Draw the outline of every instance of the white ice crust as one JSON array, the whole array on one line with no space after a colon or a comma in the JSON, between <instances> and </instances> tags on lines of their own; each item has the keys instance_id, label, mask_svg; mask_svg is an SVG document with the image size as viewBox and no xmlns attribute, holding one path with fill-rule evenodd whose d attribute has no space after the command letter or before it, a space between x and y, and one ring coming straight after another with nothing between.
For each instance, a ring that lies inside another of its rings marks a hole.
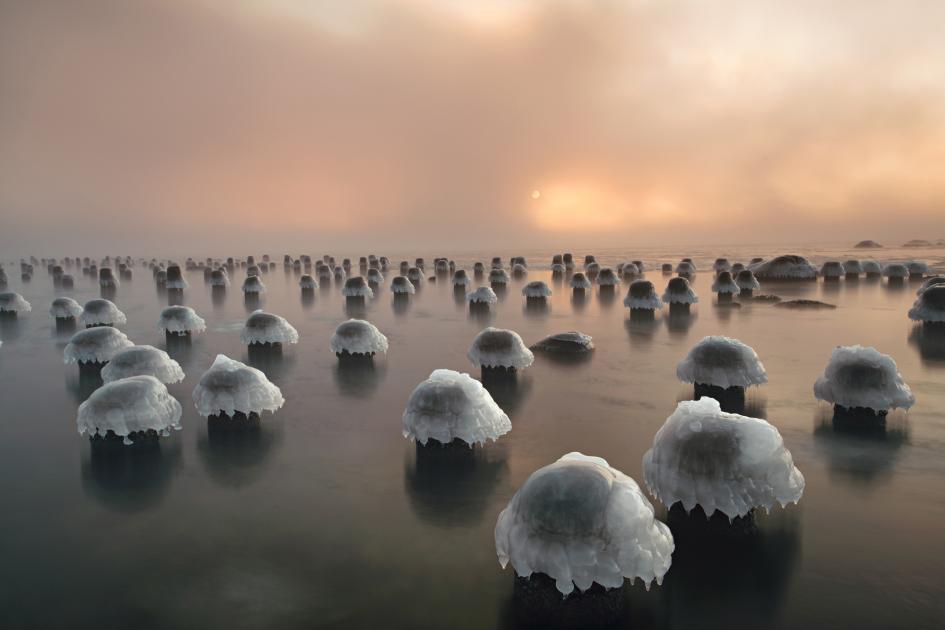
<instances>
[{"instance_id":1,"label":"white ice crust","mask_svg":"<svg viewBox=\"0 0 945 630\"><path fill-rule=\"evenodd\" d=\"M820 272L823 277L828 278L838 278L845 274L846 271L844 266L839 261L828 261L823 264Z\"/></svg>"},{"instance_id":2,"label":"white ice crust","mask_svg":"<svg viewBox=\"0 0 945 630\"><path fill-rule=\"evenodd\" d=\"M644 280L639 280L631 283L628 293L624 300L624 305L631 310L659 310L663 307L663 303L659 296L656 292L651 282Z\"/></svg>"},{"instance_id":3,"label":"white ice crust","mask_svg":"<svg viewBox=\"0 0 945 630\"><path fill-rule=\"evenodd\" d=\"M258 276L246 276L242 285L242 289L245 294L255 294L266 293L266 286Z\"/></svg>"},{"instance_id":4,"label":"white ice crust","mask_svg":"<svg viewBox=\"0 0 945 630\"><path fill-rule=\"evenodd\" d=\"M404 276L397 276L392 281L390 287L391 292L395 294L415 294L416 290L412 282Z\"/></svg>"},{"instance_id":5,"label":"white ice crust","mask_svg":"<svg viewBox=\"0 0 945 630\"><path fill-rule=\"evenodd\" d=\"M574 274L573 274L569 282L569 286L573 289L583 289L587 290L592 288L592 284L586 276L585 274L579 272Z\"/></svg>"},{"instance_id":6,"label":"white ice crust","mask_svg":"<svg viewBox=\"0 0 945 630\"><path fill-rule=\"evenodd\" d=\"M222 413L231 416L237 412L247 414L267 411L274 412L280 408L285 401L279 388L268 380L263 372L219 353L210 368L203 374L193 392L193 401L200 416L210 416Z\"/></svg>"},{"instance_id":7,"label":"white ice crust","mask_svg":"<svg viewBox=\"0 0 945 630\"><path fill-rule=\"evenodd\" d=\"M933 285L929 286L920 293L908 313L909 318L916 321L937 323L941 323L945 322L945 284L941 285Z\"/></svg>"},{"instance_id":8,"label":"white ice crust","mask_svg":"<svg viewBox=\"0 0 945 630\"><path fill-rule=\"evenodd\" d=\"M601 286L615 286L619 284L620 280L616 273L610 267L604 267L599 272L596 279L597 284Z\"/></svg>"},{"instance_id":9,"label":"white ice crust","mask_svg":"<svg viewBox=\"0 0 945 630\"><path fill-rule=\"evenodd\" d=\"M346 351L350 354L367 354L386 353L388 349L388 339L374 325L367 321L358 319L349 319L338 326L330 339L330 350L337 354Z\"/></svg>"},{"instance_id":10,"label":"white ice crust","mask_svg":"<svg viewBox=\"0 0 945 630\"><path fill-rule=\"evenodd\" d=\"M515 331L488 327L480 332L475 338L467 356L475 367L499 367L521 369L527 368L534 362L534 355L525 345L521 337Z\"/></svg>"},{"instance_id":11,"label":"white ice crust","mask_svg":"<svg viewBox=\"0 0 945 630\"><path fill-rule=\"evenodd\" d=\"M198 315L192 308L186 306L179 305L175 306L170 306L162 310L158 322L158 330L166 332L179 333L185 332L196 333L200 333L206 330L206 325L205 320Z\"/></svg>"},{"instance_id":12,"label":"white ice crust","mask_svg":"<svg viewBox=\"0 0 945 630\"><path fill-rule=\"evenodd\" d=\"M303 289L313 290L318 288L318 283L310 274L306 274L300 277L299 284L300 288Z\"/></svg>"},{"instance_id":13,"label":"white ice crust","mask_svg":"<svg viewBox=\"0 0 945 630\"><path fill-rule=\"evenodd\" d=\"M19 294L14 292L6 292L4 293L0 293L0 312L4 311L9 312L23 313L31 311L31 306L29 302Z\"/></svg>"},{"instance_id":14,"label":"white ice crust","mask_svg":"<svg viewBox=\"0 0 945 630\"><path fill-rule=\"evenodd\" d=\"M897 263L886 264L883 270L883 275L889 278L906 278L909 274L909 270L905 265Z\"/></svg>"},{"instance_id":15,"label":"white ice crust","mask_svg":"<svg viewBox=\"0 0 945 630\"><path fill-rule=\"evenodd\" d=\"M351 282L356 278L351 278L343 285L341 293L347 297L358 297L373 298L374 293L366 281L359 283Z\"/></svg>"},{"instance_id":16,"label":"white ice crust","mask_svg":"<svg viewBox=\"0 0 945 630\"><path fill-rule=\"evenodd\" d=\"M164 384L177 383L184 380L185 375L179 364L164 351L149 345L136 345L123 349L116 353L102 370L101 375L104 382L110 382L134 376L141 376L146 375L155 377Z\"/></svg>"},{"instance_id":17,"label":"white ice crust","mask_svg":"<svg viewBox=\"0 0 945 630\"><path fill-rule=\"evenodd\" d=\"M761 288L760 284L754 275L750 270L744 270L739 272L735 276L735 281L740 290L758 290ZM742 272L747 271L747 274Z\"/></svg>"},{"instance_id":18,"label":"white ice crust","mask_svg":"<svg viewBox=\"0 0 945 630\"><path fill-rule=\"evenodd\" d=\"M496 304L498 300L496 293L492 289L491 287L484 286L478 288L471 292L467 293L466 298L469 303L479 303Z\"/></svg>"},{"instance_id":19,"label":"white ice crust","mask_svg":"<svg viewBox=\"0 0 945 630\"><path fill-rule=\"evenodd\" d=\"M510 431L512 426L508 417L496 403L480 382L465 374L446 369L437 369L411 393L403 417L403 436L425 445L430 439L446 445L458 438L471 446L493 440Z\"/></svg>"},{"instance_id":20,"label":"white ice crust","mask_svg":"<svg viewBox=\"0 0 945 630\"><path fill-rule=\"evenodd\" d=\"M295 344L299 339L298 331L285 319L281 316L256 309L247 319L241 332L241 343L246 344L263 344L268 343Z\"/></svg>"},{"instance_id":21,"label":"white ice crust","mask_svg":"<svg viewBox=\"0 0 945 630\"><path fill-rule=\"evenodd\" d=\"M83 311L80 316L80 324L85 326L106 325L121 325L126 324L127 320L125 314L112 302L106 299L94 299L88 301L84 306Z\"/></svg>"},{"instance_id":22,"label":"white ice crust","mask_svg":"<svg viewBox=\"0 0 945 630\"><path fill-rule=\"evenodd\" d=\"M552 296L552 291L544 281L530 281L522 289L522 295L528 298L543 298Z\"/></svg>"},{"instance_id":23,"label":"white ice crust","mask_svg":"<svg viewBox=\"0 0 945 630\"><path fill-rule=\"evenodd\" d=\"M69 364L80 362L96 362L103 363L108 361L119 351L134 345L122 331L110 326L100 326L79 331L73 335L63 352L64 363Z\"/></svg>"},{"instance_id":24,"label":"white ice crust","mask_svg":"<svg viewBox=\"0 0 945 630\"><path fill-rule=\"evenodd\" d=\"M699 302L698 297L691 285L687 282L683 291L671 291L671 287L674 286L671 280L662 296L662 301L669 304L694 304Z\"/></svg>"},{"instance_id":25,"label":"white ice crust","mask_svg":"<svg viewBox=\"0 0 945 630\"><path fill-rule=\"evenodd\" d=\"M59 319L78 318L82 313L83 309L81 305L73 299L68 297L60 297L53 300L49 312L51 317Z\"/></svg>"},{"instance_id":26,"label":"white ice crust","mask_svg":"<svg viewBox=\"0 0 945 630\"><path fill-rule=\"evenodd\" d=\"M705 384L723 388L736 387L747 387L766 383L768 379L764 367L754 349L736 339L723 336L707 336L695 345L677 366L677 378L683 382Z\"/></svg>"},{"instance_id":27,"label":"white ice crust","mask_svg":"<svg viewBox=\"0 0 945 630\"><path fill-rule=\"evenodd\" d=\"M490 271L489 276L489 282L493 284L508 284L510 281L510 277L508 273L503 269L495 269L495 268Z\"/></svg>"},{"instance_id":28,"label":"white ice crust","mask_svg":"<svg viewBox=\"0 0 945 630\"><path fill-rule=\"evenodd\" d=\"M725 276L724 278L720 275L715 278L711 287L712 291L716 293L731 294L738 295L741 289L730 275Z\"/></svg>"},{"instance_id":29,"label":"white ice crust","mask_svg":"<svg viewBox=\"0 0 945 630\"><path fill-rule=\"evenodd\" d=\"M816 380L813 389L815 398L847 408L867 408L876 411L884 411L895 408L907 409L914 404L915 398L908 385L904 382L892 357L881 353L874 348L857 346L838 346L833 352L823 375Z\"/></svg>"},{"instance_id":30,"label":"white ice crust","mask_svg":"<svg viewBox=\"0 0 945 630\"><path fill-rule=\"evenodd\" d=\"M183 412L180 403L170 395L165 385L151 375L140 375L109 382L98 389L79 407L77 417L78 433L105 436L109 430L125 439L125 445L132 442L127 438L131 433L153 430L164 436L168 435L170 429L181 430L180 419Z\"/></svg>"},{"instance_id":31,"label":"white ice crust","mask_svg":"<svg viewBox=\"0 0 945 630\"><path fill-rule=\"evenodd\" d=\"M805 486L804 477L794 465L791 453L785 448L782 437L776 428L764 420L723 412L715 399L704 397L697 401L682 401L657 433L652 447L643 457L644 479L652 494L668 507L679 501L687 512L699 505L708 516L717 510L731 519L748 514L754 508L764 508L767 512L777 503L783 507L800 499Z\"/></svg>"},{"instance_id":32,"label":"white ice crust","mask_svg":"<svg viewBox=\"0 0 945 630\"><path fill-rule=\"evenodd\" d=\"M527 577L535 573L542 573L554 579L558 590L567 596L576 587L583 592L596 583L607 588L619 588L626 579L641 578L647 587L655 580L659 584L670 567L674 543L669 527L655 519L653 507L632 478L609 466L606 460L575 452L564 455L557 462L533 472L499 515L494 532L498 559L504 569L510 562L518 576Z\"/></svg>"}]
</instances>

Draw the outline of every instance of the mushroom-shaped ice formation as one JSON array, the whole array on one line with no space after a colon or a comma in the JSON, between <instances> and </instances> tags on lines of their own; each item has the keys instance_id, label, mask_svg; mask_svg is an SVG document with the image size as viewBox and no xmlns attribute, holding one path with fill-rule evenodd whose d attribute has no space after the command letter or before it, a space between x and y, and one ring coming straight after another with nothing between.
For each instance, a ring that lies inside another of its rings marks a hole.
<instances>
[{"instance_id":1,"label":"mushroom-shaped ice formation","mask_svg":"<svg viewBox=\"0 0 945 630\"><path fill-rule=\"evenodd\" d=\"M945 285L945 276L941 275L936 275L925 279L916 292L917 295L921 295L925 291L930 288L934 286Z\"/></svg>"},{"instance_id":2,"label":"mushroom-shaped ice formation","mask_svg":"<svg viewBox=\"0 0 945 630\"><path fill-rule=\"evenodd\" d=\"M676 374L680 381L694 384L696 396L707 395L717 399L724 396L732 396L743 397L745 388L766 383L768 379L763 365L752 348L738 340L723 336L707 336L695 345L677 366Z\"/></svg>"},{"instance_id":3,"label":"mushroom-shaped ice formation","mask_svg":"<svg viewBox=\"0 0 945 630\"><path fill-rule=\"evenodd\" d=\"M726 258L717 258L713 264L713 270L717 273L724 271L731 271L732 267L728 259Z\"/></svg>"},{"instance_id":4,"label":"mushroom-shaped ice formation","mask_svg":"<svg viewBox=\"0 0 945 630\"><path fill-rule=\"evenodd\" d=\"M381 285L384 281L384 277L379 269L372 268L367 271L367 279L369 286L373 287L377 287Z\"/></svg>"},{"instance_id":5,"label":"mushroom-shaped ice formation","mask_svg":"<svg viewBox=\"0 0 945 630\"><path fill-rule=\"evenodd\" d=\"M391 292L396 296L401 295L408 295L415 294L416 290L414 286L407 277L401 275L393 278L390 287Z\"/></svg>"},{"instance_id":6,"label":"mushroom-shaped ice formation","mask_svg":"<svg viewBox=\"0 0 945 630\"><path fill-rule=\"evenodd\" d=\"M750 267L757 278L761 280L815 280L818 273L817 269L803 257L798 255L782 255L771 260L754 263Z\"/></svg>"},{"instance_id":7,"label":"mushroom-shaped ice formation","mask_svg":"<svg viewBox=\"0 0 945 630\"><path fill-rule=\"evenodd\" d=\"M845 261L842 265L846 278L852 280L858 279L863 270L862 266L859 260L853 259Z\"/></svg>"},{"instance_id":8,"label":"mushroom-shaped ice formation","mask_svg":"<svg viewBox=\"0 0 945 630\"><path fill-rule=\"evenodd\" d=\"M835 281L845 274L845 269L839 261L826 261L821 268L820 273L826 281Z\"/></svg>"},{"instance_id":9,"label":"mushroom-shaped ice formation","mask_svg":"<svg viewBox=\"0 0 945 630\"><path fill-rule=\"evenodd\" d=\"M599 286L602 293L608 292L612 293L620 282L619 278L612 268L608 267L603 267L600 270L596 278L596 282Z\"/></svg>"},{"instance_id":10,"label":"mushroom-shaped ice formation","mask_svg":"<svg viewBox=\"0 0 945 630\"><path fill-rule=\"evenodd\" d=\"M756 508L771 509L777 502L783 507L790 503L797 503L802 496L805 485L804 477L796 467L777 429L764 420L723 412L716 399L704 397L696 401L682 401L657 433L652 447L643 457L644 480L651 493L669 508L678 501L688 513L698 504L708 517L718 510L730 519L746 516Z\"/></svg>"},{"instance_id":11,"label":"mushroom-shaped ice formation","mask_svg":"<svg viewBox=\"0 0 945 630\"><path fill-rule=\"evenodd\" d=\"M103 289L116 289L119 285L119 281L114 275L112 269L108 267L103 267L99 269L99 286Z\"/></svg>"},{"instance_id":12,"label":"mushroom-shaped ice formation","mask_svg":"<svg viewBox=\"0 0 945 630\"><path fill-rule=\"evenodd\" d=\"M752 297L754 291L761 289L760 284L750 269L741 269L735 277L735 281L739 288L739 296L748 298Z\"/></svg>"},{"instance_id":13,"label":"mushroom-shaped ice formation","mask_svg":"<svg viewBox=\"0 0 945 630\"><path fill-rule=\"evenodd\" d=\"M491 287L480 287L466 294L466 298L471 311L480 310L488 310L490 306L498 302L498 297Z\"/></svg>"},{"instance_id":14,"label":"mushroom-shaped ice formation","mask_svg":"<svg viewBox=\"0 0 945 630\"><path fill-rule=\"evenodd\" d=\"M426 445L429 439L445 445L460 439L471 447L476 444L484 444L489 440L496 440L513 428L509 419L481 383L468 375L446 369L437 369L432 372L429 378L418 385L410 395L403 417L403 436Z\"/></svg>"},{"instance_id":15,"label":"mushroom-shaped ice formation","mask_svg":"<svg viewBox=\"0 0 945 630\"><path fill-rule=\"evenodd\" d=\"M663 302L667 303L671 306L678 304L687 306L693 304L698 303L698 298L695 292L691 286L688 279L681 276L670 279L662 296Z\"/></svg>"},{"instance_id":16,"label":"mushroom-shaped ice formation","mask_svg":"<svg viewBox=\"0 0 945 630\"><path fill-rule=\"evenodd\" d=\"M167 277L166 284L166 289L181 291L185 289L189 286L187 281L183 278L180 266L178 265L169 265L166 270Z\"/></svg>"},{"instance_id":17,"label":"mushroom-shaped ice formation","mask_svg":"<svg viewBox=\"0 0 945 630\"><path fill-rule=\"evenodd\" d=\"M356 319L350 319L337 326L330 340L330 348L339 358L354 357L372 357L377 353L386 353L388 349L388 340L374 325L367 321Z\"/></svg>"},{"instance_id":18,"label":"mushroom-shaped ice formation","mask_svg":"<svg viewBox=\"0 0 945 630\"><path fill-rule=\"evenodd\" d=\"M583 296L586 291L592 288L591 282L583 272L576 272L571 277L569 284L573 291L573 295Z\"/></svg>"},{"instance_id":19,"label":"mushroom-shaped ice formation","mask_svg":"<svg viewBox=\"0 0 945 630\"><path fill-rule=\"evenodd\" d=\"M485 267L482 262L476 261L473 266L474 276L477 278L482 278L485 273Z\"/></svg>"},{"instance_id":20,"label":"mushroom-shaped ice formation","mask_svg":"<svg viewBox=\"0 0 945 630\"><path fill-rule=\"evenodd\" d=\"M876 260L864 260L861 264L863 272L867 278L878 278L882 273L882 267Z\"/></svg>"},{"instance_id":21,"label":"mushroom-shaped ice formation","mask_svg":"<svg viewBox=\"0 0 945 630\"><path fill-rule=\"evenodd\" d=\"M857 346L839 346L834 350L823 375L814 383L814 394L817 399L831 403L845 411L857 413L861 410L868 410L879 415L885 415L889 409L898 408L909 409L914 403L915 399L908 385L904 382L892 357L881 353L874 348Z\"/></svg>"},{"instance_id":22,"label":"mushroom-shaped ice formation","mask_svg":"<svg viewBox=\"0 0 945 630\"><path fill-rule=\"evenodd\" d=\"M690 278L694 277L696 272L696 268L692 262L684 260L677 265L675 270L677 274L681 277Z\"/></svg>"},{"instance_id":23,"label":"mushroom-shaped ice formation","mask_svg":"<svg viewBox=\"0 0 945 630\"><path fill-rule=\"evenodd\" d=\"M196 313L193 308L180 305L166 307L163 309L159 317L158 324L158 329L169 336L176 336L180 337L189 336L193 334L204 332L206 328L205 320Z\"/></svg>"},{"instance_id":24,"label":"mushroom-shaped ice formation","mask_svg":"<svg viewBox=\"0 0 945 630\"><path fill-rule=\"evenodd\" d=\"M360 300L362 303L365 298L374 298L374 292L362 276L354 276L346 280L342 290L342 295L349 299Z\"/></svg>"},{"instance_id":25,"label":"mushroom-shaped ice formation","mask_svg":"<svg viewBox=\"0 0 945 630\"><path fill-rule=\"evenodd\" d=\"M671 274L672 273L674 268L672 264L670 263L664 263L662 264L661 265L661 272L665 275Z\"/></svg>"},{"instance_id":26,"label":"mushroom-shaped ice formation","mask_svg":"<svg viewBox=\"0 0 945 630\"><path fill-rule=\"evenodd\" d=\"M548 336L531 346L532 351L544 352L561 355L570 354L585 354L594 350L594 344L591 336L577 331L569 331Z\"/></svg>"},{"instance_id":27,"label":"mushroom-shaped ice formation","mask_svg":"<svg viewBox=\"0 0 945 630\"><path fill-rule=\"evenodd\" d=\"M513 373L517 370L526 368L534 362L534 355L525 345L521 337L515 331L488 327L480 332L474 340L467 356L474 366L481 368L484 374L495 372Z\"/></svg>"},{"instance_id":28,"label":"mushroom-shaped ice formation","mask_svg":"<svg viewBox=\"0 0 945 630\"><path fill-rule=\"evenodd\" d=\"M588 278L592 280L596 278L600 271L601 267L599 263L595 261L593 261L585 265L585 273Z\"/></svg>"},{"instance_id":29,"label":"mushroom-shaped ice formation","mask_svg":"<svg viewBox=\"0 0 945 630\"><path fill-rule=\"evenodd\" d=\"M19 293L11 292L0 293L0 315L7 317L15 317L21 313L27 313L31 311L31 306L29 302L22 297Z\"/></svg>"},{"instance_id":30,"label":"mushroom-shaped ice formation","mask_svg":"<svg viewBox=\"0 0 945 630\"><path fill-rule=\"evenodd\" d=\"M945 278L943 278L943 284L934 284L921 291L908 313L909 318L915 321L919 321L932 324L940 324L945 323Z\"/></svg>"},{"instance_id":31,"label":"mushroom-shaped ice formation","mask_svg":"<svg viewBox=\"0 0 945 630\"><path fill-rule=\"evenodd\" d=\"M294 344L298 342L299 336L295 328L285 319L278 315L260 310L255 310L247 319L241 332L241 342L247 345L256 345L276 347L280 347L284 344Z\"/></svg>"},{"instance_id":32,"label":"mushroom-shaped ice formation","mask_svg":"<svg viewBox=\"0 0 945 630\"><path fill-rule=\"evenodd\" d=\"M63 353L65 363L94 364L101 365L107 363L118 352L123 349L134 345L125 334L113 327L107 326L100 326L79 331L72 336Z\"/></svg>"},{"instance_id":33,"label":"mushroom-shaped ice formation","mask_svg":"<svg viewBox=\"0 0 945 630\"><path fill-rule=\"evenodd\" d=\"M228 287L230 285L230 281L224 269L215 269L211 271L209 282L210 286L215 290Z\"/></svg>"},{"instance_id":34,"label":"mushroom-shaped ice formation","mask_svg":"<svg viewBox=\"0 0 945 630\"><path fill-rule=\"evenodd\" d=\"M909 271L906 265L898 263L890 263L885 266L883 270L883 275L887 277L888 284L901 285L904 280L909 276Z\"/></svg>"},{"instance_id":35,"label":"mushroom-shaped ice formation","mask_svg":"<svg viewBox=\"0 0 945 630\"><path fill-rule=\"evenodd\" d=\"M53 300L50 309L50 316L54 318L58 321L68 321L72 322L83 313L83 307L77 303L74 299L67 297L60 297Z\"/></svg>"},{"instance_id":36,"label":"mushroom-shaped ice formation","mask_svg":"<svg viewBox=\"0 0 945 630\"><path fill-rule=\"evenodd\" d=\"M219 353L212 365L201 377L193 392L193 400L199 415L208 417L222 415L233 417L238 414L249 416L253 414L259 415L264 411L276 412L285 402L280 389L268 380L263 372Z\"/></svg>"},{"instance_id":37,"label":"mushroom-shaped ice formation","mask_svg":"<svg viewBox=\"0 0 945 630\"><path fill-rule=\"evenodd\" d=\"M493 268L489 274L489 282L493 289L504 288L510 281L510 276L503 268Z\"/></svg>"},{"instance_id":38,"label":"mushroom-shaped ice formation","mask_svg":"<svg viewBox=\"0 0 945 630\"><path fill-rule=\"evenodd\" d=\"M410 282L416 286L420 286L419 285L423 279L423 274L422 270L418 267L414 266L409 268L407 272L407 277Z\"/></svg>"},{"instance_id":39,"label":"mushroom-shaped ice formation","mask_svg":"<svg viewBox=\"0 0 945 630\"><path fill-rule=\"evenodd\" d=\"M543 301L552 295L552 291L544 281L529 281L522 289L522 295L529 301Z\"/></svg>"},{"instance_id":40,"label":"mushroom-shaped ice formation","mask_svg":"<svg viewBox=\"0 0 945 630\"><path fill-rule=\"evenodd\" d=\"M552 276L555 280L559 280L563 279L567 271L566 266L562 263L555 263L551 265Z\"/></svg>"},{"instance_id":41,"label":"mushroom-shaped ice formation","mask_svg":"<svg viewBox=\"0 0 945 630\"><path fill-rule=\"evenodd\" d=\"M170 429L180 430L181 404L170 395L165 385L151 375L140 375L109 382L95 391L78 409L77 422L79 435L88 433L90 438L121 439L128 446L138 439L150 436L167 436Z\"/></svg>"},{"instance_id":42,"label":"mushroom-shaped ice formation","mask_svg":"<svg viewBox=\"0 0 945 630\"><path fill-rule=\"evenodd\" d=\"M654 509L633 479L612 467L604 459L575 452L565 455L555 462L532 473L499 516L495 529L496 552L502 568L511 563L518 577L528 577L534 573L544 574L554 579L558 590L566 596L575 589L586 592L595 582L606 588L622 587L625 578L640 578L648 587L654 579L659 585L670 566L674 543L669 527L654 518Z\"/></svg>"},{"instance_id":43,"label":"mushroom-shaped ice formation","mask_svg":"<svg viewBox=\"0 0 945 630\"><path fill-rule=\"evenodd\" d=\"M242 289L245 295L258 295L266 292L266 285L260 280L259 276L246 276L242 285Z\"/></svg>"},{"instance_id":44,"label":"mushroom-shaped ice formation","mask_svg":"<svg viewBox=\"0 0 945 630\"><path fill-rule=\"evenodd\" d=\"M914 279L914 280L923 278L929 271L929 267L926 263L918 261L910 261L906 263L910 279Z\"/></svg>"},{"instance_id":45,"label":"mushroom-shaped ice formation","mask_svg":"<svg viewBox=\"0 0 945 630\"><path fill-rule=\"evenodd\" d=\"M318 282L309 274L304 274L300 277L299 284L301 291L313 291L319 288Z\"/></svg>"},{"instance_id":46,"label":"mushroom-shaped ice formation","mask_svg":"<svg viewBox=\"0 0 945 630\"><path fill-rule=\"evenodd\" d=\"M99 326L114 326L126 324L127 320L125 314L112 302L103 298L98 298L87 301L79 318L80 323L89 328Z\"/></svg>"},{"instance_id":47,"label":"mushroom-shaped ice formation","mask_svg":"<svg viewBox=\"0 0 945 630\"><path fill-rule=\"evenodd\" d=\"M732 277L731 272L727 270L723 270L718 273L713 282L712 287L712 291L716 292L720 302L731 301L733 295L738 295L741 290Z\"/></svg>"},{"instance_id":48,"label":"mushroom-shaped ice formation","mask_svg":"<svg viewBox=\"0 0 945 630\"><path fill-rule=\"evenodd\" d=\"M452 276L452 286L465 292L465 287L471 284L471 280L464 269L457 269Z\"/></svg>"},{"instance_id":49,"label":"mushroom-shaped ice formation","mask_svg":"<svg viewBox=\"0 0 945 630\"><path fill-rule=\"evenodd\" d=\"M185 375L179 364L164 351L149 345L134 345L123 349L114 354L109 362L102 370L101 375L104 382L109 382L130 377L146 375L155 377L164 384L177 383L184 379Z\"/></svg>"},{"instance_id":50,"label":"mushroom-shaped ice formation","mask_svg":"<svg viewBox=\"0 0 945 630\"><path fill-rule=\"evenodd\" d=\"M627 295L624 300L624 305L632 311L655 311L662 308L663 303L659 296L656 292L653 283L647 280L636 280L630 284Z\"/></svg>"}]
</instances>

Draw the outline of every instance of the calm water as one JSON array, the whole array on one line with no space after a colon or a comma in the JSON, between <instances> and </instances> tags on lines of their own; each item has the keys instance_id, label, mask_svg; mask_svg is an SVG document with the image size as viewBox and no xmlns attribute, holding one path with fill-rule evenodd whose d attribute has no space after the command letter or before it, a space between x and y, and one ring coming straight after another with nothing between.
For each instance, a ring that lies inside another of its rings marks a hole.
<instances>
[{"instance_id":1,"label":"calm water","mask_svg":"<svg viewBox=\"0 0 945 630\"><path fill-rule=\"evenodd\" d=\"M334 286L303 305L294 275L279 269L262 277L269 289L262 307L289 318L302 337L279 361L259 366L283 390L287 403L254 434L212 437L191 403L191 390L218 352L250 362L237 334L248 312L239 289L243 274L237 270L225 302L214 304L200 274L190 274L184 301L207 319L209 330L188 348L171 352L188 376L169 390L184 404L183 430L161 441L160 450L119 459L91 457L89 442L75 430L76 407L90 392L61 358L66 339L57 337L45 312L54 294L46 270L37 268L32 284L20 285L17 266L7 264L11 287L33 303L33 314L3 327L0 356L0 628L515 627L521 623L512 572L498 568L492 534L497 514L531 472L574 450L601 457L641 481L641 459L661 423L692 391L675 380L675 366L693 343L709 334L733 335L757 349L771 382L750 394L749 406L778 427L808 483L801 504L758 518L759 532L738 543L678 549L663 585L647 593L639 583L625 588L630 607L627 628L757 627L782 628L939 628L945 611L945 344L918 333L906 316L916 287L895 290L870 282L766 286L762 292L819 299L839 305L834 311L800 312L759 304L725 310L714 307L708 264L719 254L736 261L780 251L731 250L598 252L602 262L643 257L660 292L666 281L656 266L691 254L703 271L694 282L702 300L688 320L630 325L620 296L610 304L594 296L582 307L572 305L569 290L551 284L547 252L495 252L527 255L533 267L528 279L544 279L556 289L547 313L527 313L516 281L497 308L491 324L517 330L529 344L550 333L576 329L592 335L598 349L588 362L561 364L539 356L515 387L493 392L513 421L513 430L470 461L452 468L416 464L415 447L401 436L401 414L410 391L436 367L470 371L465 352L484 322L470 319L447 285L424 285L406 312L396 313L385 289L368 306L367 317L390 338L390 352L369 371L340 369L327 344L332 330L345 317L343 300ZM891 414L885 434L853 435L835 432L827 406L816 403L810 390L835 344L873 345L894 357L918 401L908 414ZM115 300L129 318L124 330L135 342L166 347L154 324L166 298L156 293L149 270L138 267L135 280L122 285ZM919 256L942 270L942 251L872 252L880 261ZM98 295L97 287L79 273L73 296L81 302ZM817 261L858 253L794 248ZM489 261L491 251L458 262Z\"/></svg>"}]
</instances>

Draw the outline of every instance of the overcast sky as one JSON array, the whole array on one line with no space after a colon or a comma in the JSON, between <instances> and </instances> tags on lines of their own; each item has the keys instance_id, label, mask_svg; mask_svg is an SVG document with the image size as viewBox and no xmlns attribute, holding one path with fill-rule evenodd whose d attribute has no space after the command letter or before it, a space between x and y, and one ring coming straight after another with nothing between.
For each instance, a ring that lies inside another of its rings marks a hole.
<instances>
[{"instance_id":1,"label":"overcast sky","mask_svg":"<svg viewBox=\"0 0 945 630\"><path fill-rule=\"evenodd\" d=\"M0 245L5 253L51 255L95 253L194 254L252 251L402 251L414 248L580 247L654 244L945 239L945 4L939 0L726 1L324 0L0 0Z\"/></svg>"}]
</instances>

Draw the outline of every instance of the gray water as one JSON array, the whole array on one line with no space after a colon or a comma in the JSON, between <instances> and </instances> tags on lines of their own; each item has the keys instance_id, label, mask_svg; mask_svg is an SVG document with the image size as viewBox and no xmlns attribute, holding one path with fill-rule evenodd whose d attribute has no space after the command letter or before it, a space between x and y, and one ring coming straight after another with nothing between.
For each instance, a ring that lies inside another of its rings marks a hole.
<instances>
[{"instance_id":1,"label":"gray water","mask_svg":"<svg viewBox=\"0 0 945 630\"><path fill-rule=\"evenodd\" d=\"M529 256L529 280L544 279L556 290L546 313L527 312L516 280L488 323L518 331L529 344L550 333L577 329L593 336L597 349L587 362L561 363L539 356L514 386L492 391L513 422L513 431L456 468L417 464L415 447L401 436L401 415L410 391L435 368L473 371L464 354L485 321L470 318L446 284L425 284L405 312L395 312L387 289L368 304L366 314L390 339L390 351L370 369L342 369L327 346L332 329L347 317L337 287L322 287L311 304L302 304L296 275L279 268L262 276L269 290L261 307L284 316L299 330L301 342L260 367L282 390L287 403L256 432L212 437L191 403L192 388L218 352L250 363L238 332L248 312L239 289L244 273L238 270L224 302L214 303L200 273L189 273L184 300L207 320L209 330L187 347L169 349L188 376L169 390L184 404L183 429L160 441L160 450L125 456L92 457L88 439L76 434L76 409L94 388L61 360L67 337L57 336L46 311L55 294L44 268L23 286L16 265L6 265L11 285L33 304L33 313L0 328L0 628L310 628L314 627L511 628L528 621L511 570L499 569L492 534L497 515L531 472L572 450L598 456L641 482L641 459L664 420L692 390L675 380L675 365L693 344L707 334L731 335L756 348L771 382L751 392L747 409L778 427L808 483L800 504L757 516L757 531L739 542L678 548L662 587L624 586L628 610L620 625L633 628L753 628L939 628L945 607L945 341L917 329L906 317L916 286L894 289L876 281L766 285L761 292L823 300L839 307L829 311L791 311L757 303L726 310L714 306L709 267L715 255L743 261L781 251L723 247L715 251L598 251L604 263L643 257L660 292L666 283L657 266L691 254L702 271L694 283L702 301L684 321L662 315L651 325L629 323L621 294L609 304L595 293L583 306L573 304L567 288L550 282L550 252L495 252ZM834 429L829 407L814 400L811 389L836 344L868 344L894 357L918 401L909 413L891 413L885 431L853 435ZM133 341L167 348L155 320L168 298L156 291L149 271L139 266L114 299L129 317L125 331ZM942 268L942 250L861 252L794 249L815 259L875 256L882 261L920 257ZM96 284L74 269L78 301L99 296ZM492 251L456 259L470 270L472 260L490 261Z\"/></svg>"}]
</instances>

